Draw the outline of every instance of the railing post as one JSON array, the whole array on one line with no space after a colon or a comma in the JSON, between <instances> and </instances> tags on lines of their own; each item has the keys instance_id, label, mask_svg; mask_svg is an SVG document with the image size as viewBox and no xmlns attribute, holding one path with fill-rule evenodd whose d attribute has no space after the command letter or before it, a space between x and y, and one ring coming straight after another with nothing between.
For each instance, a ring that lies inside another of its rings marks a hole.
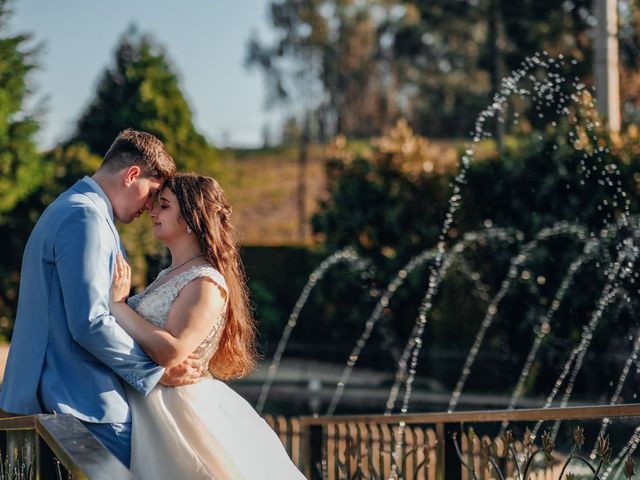
<instances>
[{"instance_id":1,"label":"railing post","mask_svg":"<svg viewBox=\"0 0 640 480\"><path fill-rule=\"evenodd\" d=\"M322 466L323 454L323 431L325 427L321 425L313 425L303 422L302 427L302 464L304 476L309 479L318 478L322 478L322 473L317 471L316 466L318 465Z\"/></svg>"},{"instance_id":2,"label":"railing post","mask_svg":"<svg viewBox=\"0 0 640 480\"><path fill-rule=\"evenodd\" d=\"M311 426L307 423L303 421L301 428L301 465L303 473L305 477L310 478L311 472L311 449L310 444L311 430Z\"/></svg>"},{"instance_id":3,"label":"railing post","mask_svg":"<svg viewBox=\"0 0 640 480\"><path fill-rule=\"evenodd\" d=\"M436 447L436 480L445 480L445 452L446 448L445 427L445 423L436 423L436 438L437 442Z\"/></svg>"},{"instance_id":4,"label":"railing post","mask_svg":"<svg viewBox=\"0 0 640 480\"><path fill-rule=\"evenodd\" d=\"M58 467L56 458L51 450L42 437L38 437L37 442L37 459L36 463L38 467L39 477L35 477L41 480L58 480L58 476L56 471Z\"/></svg>"}]
</instances>

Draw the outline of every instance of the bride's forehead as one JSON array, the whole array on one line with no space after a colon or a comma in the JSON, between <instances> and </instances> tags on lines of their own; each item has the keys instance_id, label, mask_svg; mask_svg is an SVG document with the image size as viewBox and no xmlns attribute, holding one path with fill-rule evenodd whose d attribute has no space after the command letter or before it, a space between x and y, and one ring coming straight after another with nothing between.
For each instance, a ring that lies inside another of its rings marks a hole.
<instances>
[{"instance_id":1,"label":"bride's forehead","mask_svg":"<svg viewBox=\"0 0 640 480\"><path fill-rule=\"evenodd\" d=\"M176 195L167 187L164 187L163 189L159 191L158 195L159 199L164 200L170 202L175 202L177 199Z\"/></svg>"}]
</instances>

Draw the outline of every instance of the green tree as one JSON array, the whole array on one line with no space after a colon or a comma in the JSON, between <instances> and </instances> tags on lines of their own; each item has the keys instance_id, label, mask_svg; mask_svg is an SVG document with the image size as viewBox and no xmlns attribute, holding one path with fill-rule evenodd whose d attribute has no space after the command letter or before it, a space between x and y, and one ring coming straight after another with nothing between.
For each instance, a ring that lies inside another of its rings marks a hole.
<instances>
[{"instance_id":1,"label":"green tree","mask_svg":"<svg viewBox=\"0 0 640 480\"><path fill-rule=\"evenodd\" d=\"M10 16L9 1L0 0L0 219L10 212L17 203L37 187L44 174L41 167L41 159L38 153L35 138L39 127L35 116L25 110L25 103L31 92L27 80L30 73L37 66L35 56L37 49L29 46L31 37L25 34L9 35L7 24Z\"/></svg>"},{"instance_id":2,"label":"green tree","mask_svg":"<svg viewBox=\"0 0 640 480\"><path fill-rule=\"evenodd\" d=\"M268 105L279 104L291 105L298 114L303 104L305 113L312 113L315 124L311 126L312 132L322 141L329 136L339 133L351 136L368 136L379 133L396 120L396 73L387 34L394 24L389 11L397 2L386 0L369 0L359 3L348 0L321 1L317 0L286 0L270 2L270 15L275 37L269 44L255 36L250 40L247 50L247 65L259 67L263 72L267 83Z\"/></svg>"},{"instance_id":3,"label":"green tree","mask_svg":"<svg viewBox=\"0 0 640 480\"><path fill-rule=\"evenodd\" d=\"M119 131L129 127L153 133L164 142L180 169L213 175L220 173L217 152L194 127L191 110L181 91L176 73L165 52L151 36L139 33L132 27L122 38L116 49L114 63L103 72L94 98L79 119L75 133L68 143L85 143L91 152L103 156Z\"/></svg>"},{"instance_id":4,"label":"green tree","mask_svg":"<svg viewBox=\"0 0 640 480\"><path fill-rule=\"evenodd\" d=\"M572 2L513 0L486 0L451 2L444 0L402 1L412 21L405 21L394 37L394 50L405 79L413 86L413 93L409 98L411 123L417 131L430 137L466 137L471 130L476 117L500 88L500 79L511 71L519 67L524 58L538 52L547 51L552 55L561 54L579 59L580 63L572 66L571 77L578 76L583 79L590 76L591 42L589 38L591 0L577 0ZM511 110L516 109L520 105L510 105Z\"/></svg>"},{"instance_id":5,"label":"green tree","mask_svg":"<svg viewBox=\"0 0 640 480\"><path fill-rule=\"evenodd\" d=\"M318 130L330 134L341 133L351 137L378 134L400 117L408 118L413 128L430 137L466 137L472 129L475 118L501 88L501 79L511 71L518 68L525 57L542 52L576 58L580 63L571 66L570 78L577 76L590 83L593 45L589 33L595 20L592 15L592 0L557 1L503 0L370 0L359 2L348 0L285 0L271 2L271 22L275 36L269 44L254 37L248 45L247 63L259 67L265 74L271 101L292 101L296 106L310 102ZM638 6L637 0L621 0L622 17L621 48L623 64L634 64L636 59ZM623 87L635 99L637 79L629 79L623 67ZM508 108L519 113L524 122L527 107L515 103ZM531 114L531 122L535 128L535 114ZM505 133L501 127L496 132Z\"/></svg>"},{"instance_id":6,"label":"green tree","mask_svg":"<svg viewBox=\"0 0 640 480\"><path fill-rule=\"evenodd\" d=\"M37 66L36 55L39 47L30 47L31 36L26 34L12 35L8 34L8 23L11 13L8 0L0 0L0 250L3 254L0 260L0 335L6 335L11 325L17 297L21 255L28 234L35 220L32 215L23 215L19 208L31 194L38 189L44 178L53 170L42 159L38 152L35 139L39 126L35 115L27 111L25 103L32 93L29 87L28 80L30 74Z\"/></svg>"}]
</instances>

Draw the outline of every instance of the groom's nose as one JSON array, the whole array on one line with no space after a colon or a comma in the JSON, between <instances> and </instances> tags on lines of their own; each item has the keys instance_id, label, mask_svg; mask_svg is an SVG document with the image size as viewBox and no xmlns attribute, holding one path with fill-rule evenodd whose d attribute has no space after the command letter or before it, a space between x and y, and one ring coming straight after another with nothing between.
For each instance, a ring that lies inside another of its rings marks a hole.
<instances>
[{"instance_id":1,"label":"groom's nose","mask_svg":"<svg viewBox=\"0 0 640 480\"><path fill-rule=\"evenodd\" d=\"M153 196L149 196L143 208L149 212L151 212L152 209L154 204L154 200Z\"/></svg>"}]
</instances>

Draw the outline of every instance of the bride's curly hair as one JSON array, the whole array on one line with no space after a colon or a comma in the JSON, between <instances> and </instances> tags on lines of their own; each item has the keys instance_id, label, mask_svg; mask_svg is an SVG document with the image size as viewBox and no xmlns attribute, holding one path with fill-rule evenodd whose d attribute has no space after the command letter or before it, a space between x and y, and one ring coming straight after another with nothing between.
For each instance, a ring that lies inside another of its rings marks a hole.
<instances>
[{"instance_id":1,"label":"bride's curly hair","mask_svg":"<svg viewBox=\"0 0 640 480\"><path fill-rule=\"evenodd\" d=\"M230 222L231 208L226 201L221 187L215 179L191 173L180 173L167 180L166 185L177 197L182 216L190 229L199 239L202 252L210 264L221 272L225 279L228 289L228 303L226 319L218 349L207 366L213 376L220 379L240 378L247 375L255 365L257 357L255 342L255 324L251 314L244 270L239 255L239 249L234 237L234 230Z\"/></svg>"}]
</instances>

